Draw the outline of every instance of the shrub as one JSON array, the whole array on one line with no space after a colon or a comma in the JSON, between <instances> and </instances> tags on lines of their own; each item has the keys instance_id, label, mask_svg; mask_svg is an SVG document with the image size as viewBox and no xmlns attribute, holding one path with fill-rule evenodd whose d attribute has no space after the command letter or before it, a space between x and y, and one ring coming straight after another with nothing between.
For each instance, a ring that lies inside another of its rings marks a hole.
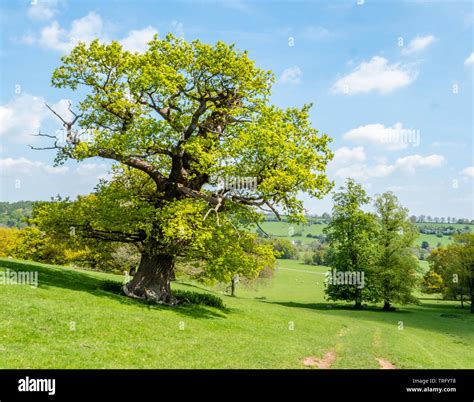
<instances>
[{"instance_id":1,"label":"shrub","mask_svg":"<svg viewBox=\"0 0 474 402\"><path fill-rule=\"evenodd\" d=\"M99 289L118 294L123 294L123 284L120 282L115 281L111 280L103 280L99 285Z\"/></svg>"},{"instance_id":2,"label":"shrub","mask_svg":"<svg viewBox=\"0 0 474 402\"><path fill-rule=\"evenodd\" d=\"M12 256L13 253L18 241L18 229L14 228L10 228L0 227L0 257L5 257Z\"/></svg>"},{"instance_id":3,"label":"shrub","mask_svg":"<svg viewBox=\"0 0 474 402\"><path fill-rule=\"evenodd\" d=\"M178 299L180 305L181 304L206 305L206 306L213 307L220 309L226 309L222 299L214 295L207 293L202 293L187 291L179 290L175 290L171 293Z\"/></svg>"},{"instance_id":4,"label":"shrub","mask_svg":"<svg viewBox=\"0 0 474 402\"><path fill-rule=\"evenodd\" d=\"M271 239L271 243L274 249L274 250L278 252L278 254L277 258L290 259L298 258L297 257L297 250L293 244L289 240L283 239Z\"/></svg>"},{"instance_id":5,"label":"shrub","mask_svg":"<svg viewBox=\"0 0 474 402\"><path fill-rule=\"evenodd\" d=\"M309 253L305 253L303 257L304 264L310 265L313 264L313 258L311 254Z\"/></svg>"},{"instance_id":6,"label":"shrub","mask_svg":"<svg viewBox=\"0 0 474 402\"><path fill-rule=\"evenodd\" d=\"M422 292L429 294L438 293L442 293L445 289L445 288L442 276L430 269L424 276L422 281L421 288Z\"/></svg>"}]
</instances>

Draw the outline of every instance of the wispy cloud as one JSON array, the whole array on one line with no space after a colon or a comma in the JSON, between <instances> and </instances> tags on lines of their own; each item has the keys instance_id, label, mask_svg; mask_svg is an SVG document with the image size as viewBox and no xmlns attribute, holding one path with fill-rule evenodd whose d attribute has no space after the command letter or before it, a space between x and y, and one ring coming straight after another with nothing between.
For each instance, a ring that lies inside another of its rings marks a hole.
<instances>
[{"instance_id":1,"label":"wispy cloud","mask_svg":"<svg viewBox=\"0 0 474 402\"><path fill-rule=\"evenodd\" d=\"M417 53L425 49L433 43L435 42L436 38L432 35L428 35L424 36L418 36L411 40L407 47L403 48L402 51L403 54L410 54Z\"/></svg>"},{"instance_id":2,"label":"wispy cloud","mask_svg":"<svg viewBox=\"0 0 474 402\"><path fill-rule=\"evenodd\" d=\"M48 20L54 17L58 11L58 7L61 2L60 0L31 0L27 13L28 17L35 20Z\"/></svg>"},{"instance_id":3,"label":"wispy cloud","mask_svg":"<svg viewBox=\"0 0 474 402\"><path fill-rule=\"evenodd\" d=\"M474 166L469 166L462 170L461 173L462 175L470 177L474 177Z\"/></svg>"},{"instance_id":4,"label":"wispy cloud","mask_svg":"<svg viewBox=\"0 0 474 402\"><path fill-rule=\"evenodd\" d=\"M418 72L412 70L409 66L399 63L389 64L387 59L379 56L375 56L369 62L363 62L356 67L353 72L336 81L331 89L333 93L339 94L352 95L376 91L382 94L386 94L398 89L409 85L416 79Z\"/></svg>"},{"instance_id":5,"label":"wispy cloud","mask_svg":"<svg viewBox=\"0 0 474 402\"><path fill-rule=\"evenodd\" d=\"M472 52L466 59L464 62L464 65L467 66L473 66L474 64L474 52Z\"/></svg>"},{"instance_id":6,"label":"wispy cloud","mask_svg":"<svg viewBox=\"0 0 474 402\"><path fill-rule=\"evenodd\" d=\"M38 138L34 136L49 119L52 123L54 118L52 114L46 107L44 98L27 94L23 94L13 98L7 103L0 106L0 138L7 139L12 142L25 144L32 143ZM70 112L68 110L68 101L64 99L52 105L52 106L59 114L67 119Z\"/></svg>"},{"instance_id":7,"label":"wispy cloud","mask_svg":"<svg viewBox=\"0 0 474 402\"><path fill-rule=\"evenodd\" d=\"M288 84L295 85L299 84L301 81L302 73L301 69L297 66L293 66L285 69L280 76L279 81L280 82L284 84Z\"/></svg>"},{"instance_id":8,"label":"wispy cloud","mask_svg":"<svg viewBox=\"0 0 474 402\"><path fill-rule=\"evenodd\" d=\"M159 34L157 30L151 26L145 28L140 30L134 30L130 31L128 35L124 38L120 40L124 50L127 50L131 52L145 52L147 48L147 44L152 40L155 34Z\"/></svg>"}]
</instances>

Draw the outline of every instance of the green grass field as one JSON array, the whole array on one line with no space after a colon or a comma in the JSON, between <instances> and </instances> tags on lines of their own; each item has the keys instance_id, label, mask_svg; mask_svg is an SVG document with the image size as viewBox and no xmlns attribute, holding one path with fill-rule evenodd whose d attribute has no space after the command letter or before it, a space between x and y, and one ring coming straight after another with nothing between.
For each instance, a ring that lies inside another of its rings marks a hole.
<instances>
[{"instance_id":1,"label":"green grass field","mask_svg":"<svg viewBox=\"0 0 474 402\"><path fill-rule=\"evenodd\" d=\"M456 303L426 298L417 306L404 307L395 312L383 312L374 306L362 311L354 311L348 305L325 302L323 294L324 267L306 266L297 261L281 260L273 280L252 290L238 287L237 297L233 298L193 283L176 282L172 285L176 289L213 292L223 298L228 309L224 311L204 306L185 306L173 308L147 304L99 289L104 279L121 281L119 276L0 258L0 269L39 271L39 287L0 285L0 368L305 368L302 361L307 357L321 358L330 351L336 355L331 368L379 368L377 358L386 359L398 368L474 368L474 317Z\"/></svg>"},{"instance_id":2,"label":"green grass field","mask_svg":"<svg viewBox=\"0 0 474 402\"><path fill-rule=\"evenodd\" d=\"M288 240L299 240L305 244L310 243L316 239L305 237L309 234L314 235L319 235L323 234L323 229L328 225L324 224L319 224L301 225L291 224L287 222L272 222L268 221L261 224L262 229L273 236L284 238ZM420 248L423 241L428 241L430 248L436 248L439 242L443 246L453 242L452 236L446 236L438 237L432 234L422 234L420 233L415 244ZM443 226L452 226L457 229L463 229L467 224L442 224L430 223L428 224L417 224L417 226L422 226L426 225L435 227L436 225ZM292 228L293 236L290 235L290 228ZM472 230L474 230L474 226L470 226ZM302 235L295 235L300 233Z\"/></svg>"}]
</instances>

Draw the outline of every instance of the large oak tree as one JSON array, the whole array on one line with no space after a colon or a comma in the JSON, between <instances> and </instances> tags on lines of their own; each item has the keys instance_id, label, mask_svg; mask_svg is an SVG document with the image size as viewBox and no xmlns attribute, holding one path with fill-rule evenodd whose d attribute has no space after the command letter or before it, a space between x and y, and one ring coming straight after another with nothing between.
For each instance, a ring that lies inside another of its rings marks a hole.
<instances>
[{"instance_id":1,"label":"large oak tree","mask_svg":"<svg viewBox=\"0 0 474 402\"><path fill-rule=\"evenodd\" d=\"M177 257L194 261L204 273L227 281L235 273L255 274L273 258L269 248L261 244L242 225L258 219L257 211L283 212L295 220L301 219L304 212L302 203L296 196L302 191L316 198L325 195L332 187L324 172L332 154L328 147L329 137L318 133L310 124L309 107L281 109L270 104L269 97L274 78L271 72L257 68L246 52L237 51L234 46L219 42L212 46L199 41L187 42L168 35L165 39L153 38L145 53L131 53L123 50L119 43L102 44L97 41L77 45L54 72L51 83L56 87L75 90L82 99L71 112L72 118L58 115L68 136L65 143L54 142L53 148L58 148L56 162L61 163L68 159L83 160L97 156L114 162L116 168L113 179L98 186L95 193L72 202L64 199L37 212L37 218L57 231L73 226L75 235L106 241L131 242L139 247L142 257L137 273L124 289L128 296L150 299L169 304L175 303L169 287ZM239 189L235 183L247 183Z\"/></svg>"}]
</instances>

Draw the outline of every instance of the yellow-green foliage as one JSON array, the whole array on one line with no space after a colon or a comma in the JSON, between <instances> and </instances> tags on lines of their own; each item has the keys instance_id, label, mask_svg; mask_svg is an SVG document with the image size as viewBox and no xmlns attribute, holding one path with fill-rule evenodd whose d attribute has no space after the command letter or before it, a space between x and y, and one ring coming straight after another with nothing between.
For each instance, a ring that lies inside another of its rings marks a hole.
<instances>
[{"instance_id":1,"label":"yellow-green foliage","mask_svg":"<svg viewBox=\"0 0 474 402\"><path fill-rule=\"evenodd\" d=\"M12 256L12 253L17 245L18 241L18 236L19 230L15 228L0 227L0 256L5 257Z\"/></svg>"}]
</instances>

